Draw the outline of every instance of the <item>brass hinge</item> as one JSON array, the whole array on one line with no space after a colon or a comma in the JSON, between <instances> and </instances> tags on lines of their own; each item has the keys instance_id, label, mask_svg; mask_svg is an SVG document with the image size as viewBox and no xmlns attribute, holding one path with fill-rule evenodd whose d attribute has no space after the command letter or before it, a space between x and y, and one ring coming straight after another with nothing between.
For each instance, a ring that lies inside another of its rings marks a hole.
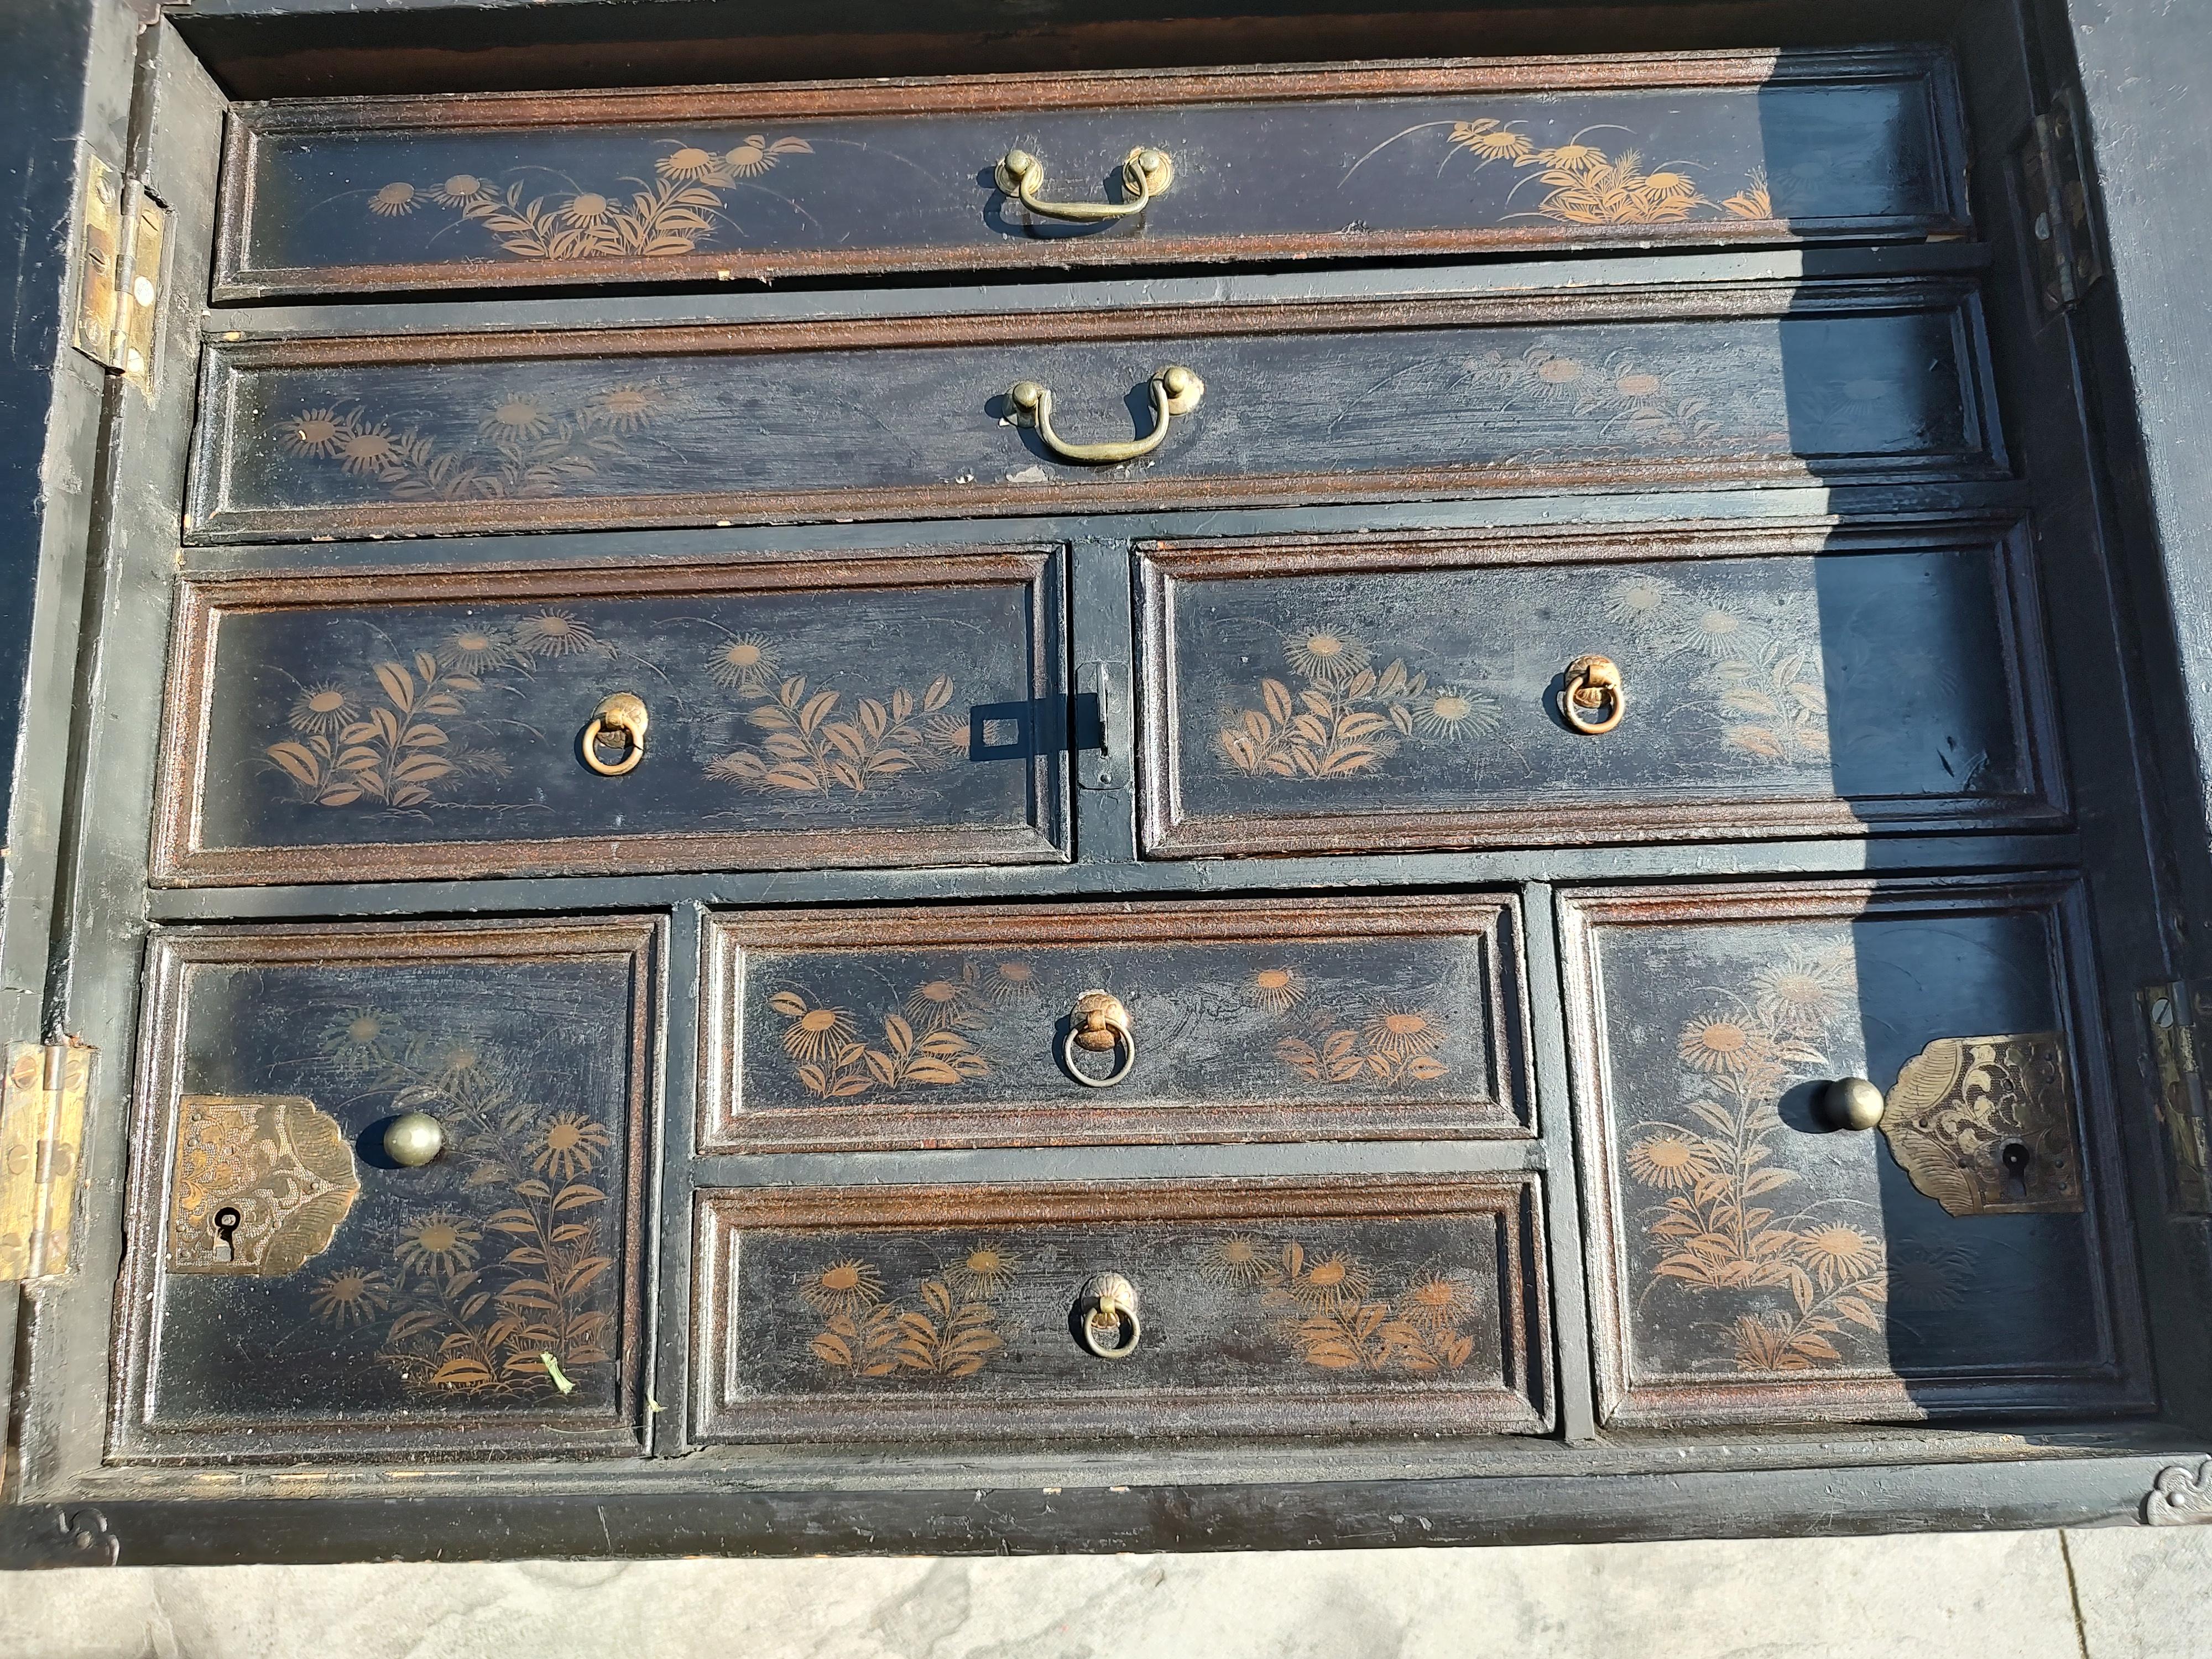
<instances>
[{"instance_id":1,"label":"brass hinge","mask_svg":"<svg viewBox=\"0 0 2212 1659\"><path fill-rule=\"evenodd\" d=\"M2032 134L2015 154L2022 199L2046 313L2055 313L2075 307L2104 273L2093 226L2087 161L2078 114L2071 92L2060 91L2035 119Z\"/></svg>"},{"instance_id":2,"label":"brass hinge","mask_svg":"<svg viewBox=\"0 0 2212 1659\"><path fill-rule=\"evenodd\" d=\"M2212 984L2189 980L2146 985L2137 993L2150 1039L2159 1114L2166 1133L2172 1209L2184 1214L2212 1214L2212 1179L2208 1179L2208 1110L2202 1060L2205 1038L2198 1023L2212 1016Z\"/></svg>"},{"instance_id":3,"label":"brass hinge","mask_svg":"<svg viewBox=\"0 0 2212 1659\"><path fill-rule=\"evenodd\" d=\"M126 177L96 155L88 155L79 222L78 287L73 341L77 349L109 368L122 370L127 381L151 398L169 213L137 179Z\"/></svg>"},{"instance_id":4,"label":"brass hinge","mask_svg":"<svg viewBox=\"0 0 2212 1659\"><path fill-rule=\"evenodd\" d=\"M55 1278L68 1271L71 1216L78 1177L87 1096L94 1049L74 1040L52 1043L18 1042L9 1045L4 1088L0 1088L0 1282Z\"/></svg>"}]
</instances>

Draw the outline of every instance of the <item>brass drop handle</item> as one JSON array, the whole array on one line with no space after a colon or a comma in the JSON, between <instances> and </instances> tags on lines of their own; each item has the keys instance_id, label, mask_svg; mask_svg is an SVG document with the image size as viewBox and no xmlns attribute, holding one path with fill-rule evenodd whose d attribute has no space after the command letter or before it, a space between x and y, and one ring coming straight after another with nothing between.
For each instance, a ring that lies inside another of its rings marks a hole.
<instances>
[{"instance_id":1,"label":"brass drop handle","mask_svg":"<svg viewBox=\"0 0 2212 1659\"><path fill-rule=\"evenodd\" d=\"M1091 990L1079 994L1070 1013L1068 1028L1060 1043L1060 1057L1064 1068L1075 1081L1089 1088L1104 1088L1115 1085L1127 1078L1136 1060L1137 1050L1127 1009L1119 999L1104 990ZM1117 1060L1112 1070L1101 1077L1083 1072L1075 1060L1078 1048L1089 1052L1116 1054Z\"/></svg>"},{"instance_id":2,"label":"brass drop handle","mask_svg":"<svg viewBox=\"0 0 2212 1659\"><path fill-rule=\"evenodd\" d=\"M1179 365L1170 365L1157 370L1149 381L1155 418L1152 431L1133 441L1071 445L1060 438L1051 425L1052 389L1035 380L1018 380L1006 394L1014 423L1033 425L1048 447L1061 459L1086 464L1109 464L1137 459L1153 451L1165 440L1173 416L1190 415L1198 406L1204 394L1204 382L1192 370Z\"/></svg>"},{"instance_id":3,"label":"brass drop handle","mask_svg":"<svg viewBox=\"0 0 2212 1659\"><path fill-rule=\"evenodd\" d=\"M581 755L586 766L599 775L612 777L623 775L635 769L644 759L649 714L642 700L630 692L619 692L610 696L602 702L582 733ZM611 763L600 755L601 744L619 742L623 746L617 759Z\"/></svg>"},{"instance_id":4,"label":"brass drop handle","mask_svg":"<svg viewBox=\"0 0 2212 1659\"><path fill-rule=\"evenodd\" d=\"M1886 1097L1882 1091L1866 1078L1847 1077L1829 1082L1820 1094L1821 1112L1836 1128L1861 1131L1873 1129L1881 1123L1886 1109Z\"/></svg>"},{"instance_id":5,"label":"brass drop handle","mask_svg":"<svg viewBox=\"0 0 2212 1659\"><path fill-rule=\"evenodd\" d=\"M444 1149L444 1131L435 1118L419 1111L409 1111L392 1119L386 1126L382 1137L383 1150L394 1164L404 1168L420 1168L434 1161Z\"/></svg>"},{"instance_id":6,"label":"brass drop handle","mask_svg":"<svg viewBox=\"0 0 2212 1659\"><path fill-rule=\"evenodd\" d=\"M1601 655L1587 655L1576 659L1566 669L1560 702L1563 715L1571 729L1586 735L1597 736L1610 732L1620 725L1625 712L1625 693L1620 670L1611 659ZM1590 711L1606 710L1601 718Z\"/></svg>"},{"instance_id":7,"label":"brass drop handle","mask_svg":"<svg viewBox=\"0 0 2212 1659\"><path fill-rule=\"evenodd\" d=\"M1073 1322L1078 1340L1086 1352L1099 1358L1127 1358L1138 1346L1142 1335L1138 1293L1133 1283L1122 1274L1110 1273L1096 1276L1086 1282L1079 1296Z\"/></svg>"},{"instance_id":8,"label":"brass drop handle","mask_svg":"<svg viewBox=\"0 0 2212 1659\"><path fill-rule=\"evenodd\" d=\"M1087 223L1109 222L1139 213L1154 198L1164 194L1173 183L1174 167L1169 154L1155 148L1139 147L1131 151L1121 167L1121 184L1124 199L1121 204L1066 204L1042 201L1036 193L1044 185L1044 164L1036 157L1019 149L1009 150L994 168L994 181L1001 192L1036 215L1064 221Z\"/></svg>"}]
</instances>

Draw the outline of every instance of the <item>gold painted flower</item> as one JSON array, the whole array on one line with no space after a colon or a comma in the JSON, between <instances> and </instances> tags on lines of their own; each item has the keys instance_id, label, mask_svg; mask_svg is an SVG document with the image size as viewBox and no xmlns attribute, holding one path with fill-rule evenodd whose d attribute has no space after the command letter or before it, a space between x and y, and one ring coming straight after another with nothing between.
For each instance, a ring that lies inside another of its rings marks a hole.
<instances>
[{"instance_id":1,"label":"gold painted flower","mask_svg":"<svg viewBox=\"0 0 2212 1659\"><path fill-rule=\"evenodd\" d=\"M1604 161L1605 158L1602 151L1595 147L1582 143L1577 139L1541 152L1537 159L1544 164L1570 170L1582 169Z\"/></svg>"},{"instance_id":2,"label":"gold painted flower","mask_svg":"<svg viewBox=\"0 0 2212 1659\"><path fill-rule=\"evenodd\" d=\"M340 1328L368 1322L389 1305L391 1288L382 1271L347 1268L328 1275L318 1281L310 1300L310 1310L318 1319Z\"/></svg>"},{"instance_id":3,"label":"gold painted flower","mask_svg":"<svg viewBox=\"0 0 2212 1659\"><path fill-rule=\"evenodd\" d=\"M387 428L380 425L370 428L349 429L337 439L337 449L346 472L353 474L385 471L399 459L398 451Z\"/></svg>"},{"instance_id":4,"label":"gold painted flower","mask_svg":"<svg viewBox=\"0 0 2212 1659\"><path fill-rule=\"evenodd\" d=\"M522 619L514 629L515 648L530 656L556 657L585 652L598 644L593 630L571 613L549 610Z\"/></svg>"},{"instance_id":5,"label":"gold painted flower","mask_svg":"<svg viewBox=\"0 0 2212 1659\"><path fill-rule=\"evenodd\" d=\"M1372 656L1366 647L1334 630L1317 628L1300 631L1285 640L1286 658L1297 672L1320 683L1340 683L1356 675L1370 663Z\"/></svg>"},{"instance_id":6,"label":"gold painted flower","mask_svg":"<svg viewBox=\"0 0 2212 1659\"><path fill-rule=\"evenodd\" d=\"M963 978L939 977L922 982L908 998L902 1007L903 1015L922 1033L931 1033L972 1023L968 1004L974 988L972 967Z\"/></svg>"},{"instance_id":7,"label":"gold painted flower","mask_svg":"<svg viewBox=\"0 0 2212 1659\"><path fill-rule=\"evenodd\" d=\"M879 1272L873 1265L854 1258L837 1261L801 1279L799 1292L803 1302L823 1316L857 1319L863 1310L882 1300L882 1282Z\"/></svg>"},{"instance_id":8,"label":"gold painted flower","mask_svg":"<svg viewBox=\"0 0 2212 1659\"><path fill-rule=\"evenodd\" d=\"M1764 1043L1753 1032L1738 1022L1717 1018L1692 1020L1680 1035L1677 1050L1683 1061L1695 1070L1708 1074L1741 1074L1763 1054Z\"/></svg>"},{"instance_id":9,"label":"gold painted flower","mask_svg":"<svg viewBox=\"0 0 2212 1659\"><path fill-rule=\"evenodd\" d=\"M765 696L775 684L781 673L781 659L773 641L765 635L749 633L732 636L717 656L709 672L715 684L732 688L746 696Z\"/></svg>"},{"instance_id":10,"label":"gold painted flower","mask_svg":"<svg viewBox=\"0 0 2212 1659\"><path fill-rule=\"evenodd\" d=\"M789 154L811 154L811 144L802 139L787 137L770 141L763 135L755 134L725 153L722 161L729 173L738 178L754 177L773 167L781 156Z\"/></svg>"},{"instance_id":11,"label":"gold painted flower","mask_svg":"<svg viewBox=\"0 0 2212 1659\"><path fill-rule=\"evenodd\" d=\"M320 407L296 415L285 422L279 439L284 447L294 453L330 458L339 454L343 441L351 429L350 418L329 407Z\"/></svg>"},{"instance_id":12,"label":"gold painted flower","mask_svg":"<svg viewBox=\"0 0 2212 1659\"><path fill-rule=\"evenodd\" d=\"M394 1255L404 1267L421 1273L438 1273L451 1278L473 1267L477 1259L481 1232L464 1218L442 1209L410 1217L403 1224Z\"/></svg>"},{"instance_id":13,"label":"gold painted flower","mask_svg":"<svg viewBox=\"0 0 2212 1659\"><path fill-rule=\"evenodd\" d=\"M1615 390L1623 397L1632 399L1648 398L1660 393L1663 384L1657 376L1644 372L1631 372L1620 374L1614 380Z\"/></svg>"},{"instance_id":14,"label":"gold painted flower","mask_svg":"<svg viewBox=\"0 0 2212 1659\"><path fill-rule=\"evenodd\" d=\"M514 394L501 400L485 418L483 429L490 436L526 440L542 436L550 429L552 419L538 398L525 394Z\"/></svg>"},{"instance_id":15,"label":"gold painted flower","mask_svg":"<svg viewBox=\"0 0 2212 1659\"><path fill-rule=\"evenodd\" d=\"M1322 1307L1344 1300L1356 1301L1364 1297L1371 1284L1371 1275L1359 1262L1341 1252L1334 1252L1308 1259L1291 1276L1287 1289L1291 1297L1308 1307Z\"/></svg>"},{"instance_id":16,"label":"gold painted flower","mask_svg":"<svg viewBox=\"0 0 2212 1659\"><path fill-rule=\"evenodd\" d=\"M416 186L406 181L394 181L381 187L371 197L368 205L371 212L380 216L401 216L412 213L420 204Z\"/></svg>"},{"instance_id":17,"label":"gold painted flower","mask_svg":"<svg viewBox=\"0 0 2212 1659\"><path fill-rule=\"evenodd\" d=\"M1539 356L1534 364L1534 371L1538 378L1548 385L1561 386L1571 384L1583 378L1586 372L1585 367L1578 361L1571 357L1547 354Z\"/></svg>"},{"instance_id":18,"label":"gold painted flower","mask_svg":"<svg viewBox=\"0 0 2212 1659\"><path fill-rule=\"evenodd\" d=\"M479 628L463 628L452 632L443 642L437 654L448 671L472 676L507 661L512 647L505 641Z\"/></svg>"},{"instance_id":19,"label":"gold painted flower","mask_svg":"<svg viewBox=\"0 0 2212 1659\"><path fill-rule=\"evenodd\" d=\"M1612 620L1632 625L1655 621L1666 605L1668 596L1667 586L1654 578L1637 577L1616 584L1608 597L1606 613Z\"/></svg>"},{"instance_id":20,"label":"gold painted flower","mask_svg":"<svg viewBox=\"0 0 2212 1659\"><path fill-rule=\"evenodd\" d=\"M579 1113L562 1112L553 1115L539 1133L533 1149L532 1167L537 1173L565 1181L595 1168L597 1156L609 1148L611 1137L605 1126Z\"/></svg>"},{"instance_id":21,"label":"gold painted flower","mask_svg":"<svg viewBox=\"0 0 2212 1659\"><path fill-rule=\"evenodd\" d=\"M1534 147L1524 134L1501 127L1496 127L1488 131L1471 133L1457 139L1461 145L1486 160L1522 160L1531 155Z\"/></svg>"},{"instance_id":22,"label":"gold painted flower","mask_svg":"<svg viewBox=\"0 0 2212 1659\"><path fill-rule=\"evenodd\" d=\"M969 1249L961 1261L943 1274L947 1284L968 1299L985 1300L1002 1291L1012 1283L1020 1266L1019 1258L997 1243L979 1243Z\"/></svg>"},{"instance_id":23,"label":"gold painted flower","mask_svg":"<svg viewBox=\"0 0 2212 1659\"><path fill-rule=\"evenodd\" d=\"M971 725L968 719L949 714L938 714L931 717L924 725L924 738L932 749L947 758L966 759L970 752Z\"/></svg>"},{"instance_id":24,"label":"gold painted flower","mask_svg":"<svg viewBox=\"0 0 2212 1659\"><path fill-rule=\"evenodd\" d=\"M295 697L287 720L292 729L303 733L332 733L357 718L358 708L351 694L333 684L325 683L303 687Z\"/></svg>"},{"instance_id":25,"label":"gold painted flower","mask_svg":"<svg viewBox=\"0 0 2212 1659\"><path fill-rule=\"evenodd\" d=\"M993 1005L1001 1006L1026 1003L1036 1000L1039 994L1033 963L1020 960L994 962L984 986L985 994Z\"/></svg>"},{"instance_id":26,"label":"gold painted flower","mask_svg":"<svg viewBox=\"0 0 2212 1659\"><path fill-rule=\"evenodd\" d=\"M461 172L451 176L432 190L431 194L441 204L449 207L466 207L483 198L488 193L484 181L476 175Z\"/></svg>"},{"instance_id":27,"label":"gold painted flower","mask_svg":"<svg viewBox=\"0 0 2212 1659\"><path fill-rule=\"evenodd\" d=\"M1763 969L1753 982L1759 1016L1781 1030L1800 1033L1815 1030L1845 1010L1853 995L1855 977L1850 962L1837 952L1791 951L1783 962Z\"/></svg>"},{"instance_id":28,"label":"gold painted flower","mask_svg":"<svg viewBox=\"0 0 2212 1659\"><path fill-rule=\"evenodd\" d=\"M696 146L687 145L658 159L655 165L656 171L662 178L686 181L706 180L721 171L720 161L713 153Z\"/></svg>"},{"instance_id":29,"label":"gold painted flower","mask_svg":"<svg viewBox=\"0 0 2212 1659\"><path fill-rule=\"evenodd\" d=\"M1628 1168L1639 1181L1662 1190L1680 1190L1690 1188L1711 1166L1704 1143L1692 1137L1670 1128L1650 1135L1632 1146L1627 1155Z\"/></svg>"},{"instance_id":30,"label":"gold painted flower","mask_svg":"<svg viewBox=\"0 0 2212 1659\"><path fill-rule=\"evenodd\" d=\"M640 430L665 400L665 394L649 386L626 384L607 389L597 396L589 405L589 413L611 430L626 433Z\"/></svg>"},{"instance_id":31,"label":"gold painted flower","mask_svg":"<svg viewBox=\"0 0 2212 1659\"><path fill-rule=\"evenodd\" d=\"M1830 1224L1801 1234L1799 1247L1825 1289L1841 1282L1864 1277L1879 1267L1882 1258L1875 1241L1865 1232L1844 1224Z\"/></svg>"},{"instance_id":32,"label":"gold painted flower","mask_svg":"<svg viewBox=\"0 0 2212 1659\"><path fill-rule=\"evenodd\" d=\"M1741 618L1723 609L1714 607L1702 611L1690 623L1692 635L1708 650L1735 648L1741 636L1745 625Z\"/></svg>"},{"instance_id":33,"label":"gold painted flower","mask_svg":"<svg viewBox=\"0 0 2212 1659\"><path fill-rule=\"evenodd\" d=\"M1453 1326L1473 1312L1478 1301L1473 1287L1465 1279L1432 1271L1417 1280L1400 1297L1399 1310L1402 1316L1434 1329Z\"/></svg>"},{"instance_id":34,"label":"gold painted flower","mask_svg":"<svg viewBox=\"0 0 2212 1659\"><path fill-rule=\"evenodd\" d=\"M1960 1307L1965 1300L1964 1291L1974 1275L1975 1265L1972 1254L1954 1247L1923 1249L1909 1256L1893 1256L1888 1264L1887 1281L1890 1297L1899 1307L1919 1310L1942 1310Z\"/></svg>"},{"instance_id":35,"label":"gold painted flower","mask_svg":"<svg viewBox=\"0 0 2212 1659\"><path fill-rule=\"evenodd\" d=\"M348 1074L359 1076L391 1064L395 1025L390 1016L373 1006L356 1006L338 1009L326 1021L318 1036L317 1048L323 1056Z\"/></svg>"},{"instance_id":36,"label":"gold painted flower","mask_svg":"<svg viewBox=\"0 0 2212 1659\"><path fill-rule=\"evenodd\" d=\"M1447 1033L1431 1011L1403 1009L1381 1011L1367 1020L1362 1033L1370 1050L1400 1060L1431 1052L1444 1042Z\"/></svg>"},{"instance_id":37,"label":"gold painted flower","mask_svg":"<svg viewBox=\"0 0 2212 1659\"><path fill-rule=\"evenodd\" d=\"M1253 975L1249 982L1249 995L1257 1006L1276 1014L1286 1012L1304 1000L1307 994L1306 988L1298 975L1289 968L1277 966L1261 969Z\"/></svg>"},{"instance_id":38,"label":"gold painted flower","mask_svg":"<svg viewBox=\"0 0 2212 1659\"><path fill-rule=\"evenodd\" d=\"M595 191L582 191L570 198L561 210L561 218L571 227L586 228L599 225L605 222L611 210L611 204L605 195Z\"/></svg>"},{"instance_id":39,"label":"gold painted flower","mask_svg":"<svg viewBox=\"0 0 2212 1659\"><path fill-rule=\"evenodd\" d=\"M1655 201L1665 206L1686 205L1700 199L1694 183L1686 175L1669 170L1651 173L1644 179L1642 189Z\"/></svg>"},{"instance_id":40,"label":"gold painted flower","mask_svg":"<svg viewBox=\"0 0 2212 1659\"><path fill-rule=\"evenodd\" d=\"M1215 1241L1208 1249L1200 1264L1201 1275L1210 1281L1235 1287L1247 1287L1270 1275L1271 1266L1261 1242L1250 1235L1238 1234Z\"/></svg>"},{"instance_id":41,"label":"gold painted flower","mask_svg":"<svg viewBox=\"0 0 2212 1659\"><path fill-rule=\"evenodd\" d=\"M837 1006L811 1004L797 993L781 992L770 998L770 1006L790 1021L781 1040L785 1052L796 1060L815 1063L834 1058L853 1044L856 1030L850 1010Z\"/></svg>"},{"instance_id":42,"label":"gold painted flower","mask_svg":"<svg viewBox=\"0 0 2212 1659\"><path fill-rule=\"evenodd\" d=\"M1450 737L1469 729L1486 732L1495 728L1498 710L1494 700L1483 693L1447 685L1425 694L1412 712L1415 732L1428 737Z\"/></svg>"}]
</instances>

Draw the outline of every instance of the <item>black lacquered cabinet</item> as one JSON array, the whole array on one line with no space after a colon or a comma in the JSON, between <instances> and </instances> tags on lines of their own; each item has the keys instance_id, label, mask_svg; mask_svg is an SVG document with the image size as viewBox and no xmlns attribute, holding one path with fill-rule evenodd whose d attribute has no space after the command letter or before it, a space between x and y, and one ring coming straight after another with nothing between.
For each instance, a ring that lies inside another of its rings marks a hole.
<instances>
[{"instance_id":1,"label":"black lacquered cabinet","mask_svg":"<svg viewBox=\"0 0 2212 1659\"><path fill-rule=\"evenodd\" d=\"M2200 1366L2207 1197L2184 852L2126 505L2096 237L2040 15L1993 0L1921 17L1617 11L1180 18L1142 51L1059 8L989 59L958 7L922 33L855 3L805 38L676 5L623 50L629 87L585 68L605 19L551 6L481 53L422 58L374 20L227 0L155 26L70 297L116 371L79 422L103 493L82 635L46 713L72 734L25 798L60 828L11 838L7 961L40 951L0 1121L0 1253L20 1357L0 1528L9 1561L1287 1546L1982 1525L2212 1514ZM425 0L399 20L453 46L451 9Z\"/></svg>"}]
</instances>

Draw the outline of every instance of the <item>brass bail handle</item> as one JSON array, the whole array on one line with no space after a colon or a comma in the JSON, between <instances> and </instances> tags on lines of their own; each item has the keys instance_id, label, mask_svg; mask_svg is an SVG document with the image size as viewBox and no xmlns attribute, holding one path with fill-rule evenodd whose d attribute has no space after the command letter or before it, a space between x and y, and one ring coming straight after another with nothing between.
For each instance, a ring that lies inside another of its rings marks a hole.
<instances>
[{"instance_id":1,"label":"brass bail handle","mask_svg":"<svg viewBox=\"0 0 2212 1659\"><path fill-rule=\"evenodd\" d=\"M581 751L585 763L593 773L608 777L622 776L635 769L644 759L649 715L642 700L630 692L611 694L601 702L582 733ZM623 745L618 759L609 763L601 757L600 745L618 741Z\"/></svg>"},{"instance_id":2,"label":"brass bail handle","mask_svg":"<svg viewBox=\"0 0 2212 1659\"><path fill-rule=\"evenodd\" d=\"M1125 1358L1135 1351L1142 1337L1138 1292L1133 1283L1122 1274L1110 1273L1096 1276L1086 1282L1079 1297L1074 1322L1078 1340L1085 1351L1100 1358Z\"/></svg>"},{"instance_id":3,"label":"brass bail handle","mask_svg":"<svg viewBox=\"0 0 2212 1659\"><path fill-rule=\"evenodd\" d=\"M1562 714L1571 728L1585 735L1597 736L1610 732L1620 725L1625 713L1625 693L1620 669L1611 659L1601 655L1586 655L1577 659L1566 668L1561 697ZM1606 710L1602 717L1593 717L1591 711Z\"/></svg>"},{"instance_id":4,"label":"brass bail handle","mask_svg":"<svg viewBox=\"0 0 2212 1659\"><path fill-rule=\"evenodd\" d=\"M1061 459L1085 464L1109 464L1129 460L1148 454L1165 440L1173 417L1194 413L1203 398L1206 385L1195 373L1181 365L1168 365L1155 372L1149 382L1154 414L1152 431L1136 440L1075 445L1061 440L1051 425L1053 392L1041 382L1024 380L1011 386L1006 395L1014 423L1033 425L1048 447Z\"/></svg>"},{"instance_id":5,"label":"brass bail handle","mask_svg":"<svg viewBox=\"0 0 2212 1659\"><path fill-rule=\"evenodd\" d=\"M1110 993L1095 989L1080 994L1071 1010L1068 1028L1060 1045L1063 1067L1074 1080L1089 1088L1106 1088L1120 1084L1128 1076L1135 1063L1137 1050L1126 1006ZM1112 1070L1100 1077L1089 1074L1079 1067L1075 1054L1078 1048L1094 1053L1115 1053L1118 1058Z\"/></svg>"},{"instance_id":6,"label":"brass bail handle","mask_svg":"<svg viewBox=\"0 0 2212 1659\"><path fill-rule=\"evenodd\" d=\"M1164 194L1173 184L1174 167L1170 155L1156 148L1141 146L1132 149L1121 166L1121 180L1124 200L1118 204L1054 203L1040 200L1036 193L1044 185L1044 165L1040 159L1020 149L1010 149L994 167L994 180L1000 191L1036 215L1072 222L1095 223L1121 219L1141 212L1153 198Z\"/></svg>"}]
</instances>

